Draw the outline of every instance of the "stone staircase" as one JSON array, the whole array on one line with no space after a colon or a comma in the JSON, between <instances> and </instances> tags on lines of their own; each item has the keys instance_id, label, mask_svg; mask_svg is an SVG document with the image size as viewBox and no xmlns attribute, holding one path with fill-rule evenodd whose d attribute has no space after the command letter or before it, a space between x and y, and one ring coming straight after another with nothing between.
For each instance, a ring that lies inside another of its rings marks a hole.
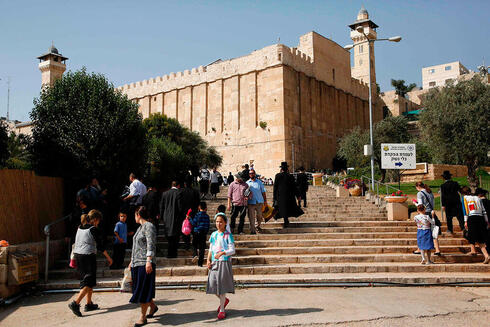
<instances>
[{"instance_id":1,"label":"stone staircase","mask_svg":"<svg viewBox=\"0 0 490 327\"><path fill-rule=\"evenodd\" d=\"M414 221L387 221L385 210L360 197L336 198L333 190L327 187L311 187L308 193L308 205L303 216L291 219L290 227L284 229L281 222L272 220L263 225L263 231L257 235L250 235L246 220L245 234L234 235L236 242L236 254L232 259L236 283L245 285L266 284L288 284L371 283L431 284L440 283L490 282L490 265L482 265L483 257L465 255L470 249L460 230L452 237L440 237L442 257L433 257L434 265L420 265L420 255L411 254L417 247L416 234L417 230ZM192 263L192 251L179 248L179 258L166 259L166 243L163 235L158 235L157 286L205 285L207 278L207 269ZM78 288L77 273L60 262L58 268L50 271L50 282L41 286L46 289ZM99 287L118 287L123 274L122 270L109 270L105 265L105 259L99 257ZM208 213L212 219L219 204L226 204L226 189L222 188L217 200L208 200ZM267 187L268 199L272 200L272 188ZM129 249L125 260L129 262ZM212 231L216 229L212 221Z\"/></svg>"}]
</instances>

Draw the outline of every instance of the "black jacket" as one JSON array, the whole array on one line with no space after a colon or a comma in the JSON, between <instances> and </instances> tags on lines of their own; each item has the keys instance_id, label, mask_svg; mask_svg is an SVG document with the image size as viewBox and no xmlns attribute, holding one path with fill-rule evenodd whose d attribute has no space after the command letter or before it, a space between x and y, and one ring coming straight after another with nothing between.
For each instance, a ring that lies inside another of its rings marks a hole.
<instances>
[{"instance_id":1,"label":"black jacket","mask_svg":"<svg viewBox=\"0 0 490 327\"><path fill-rule=\"evenodd\" d=\"M166 236L174 236L179 235L181 231L181 227L183 220L181 217L181 212L182 212L180 200L180 190L176 189L170 189L162 194L162 197L160 203L160 219L164 222L165 232Z\"/></svg>"},{"instance_id":2,"label":"black jacket","mask_svg":"<svg viewBox=\"0 0 490 327\"><path fill-rule=\"evenodd\" d=\"M297 190L295 181L294 177L290 174L286 172L283 172L276 174L274 182L273 193L273 203L275 208L279 210L275 217L277 218L292 217L297 217L303 214L303 211L298 206L295 198L297 194Z\"/></svg>"},{"instance_id":3,"label":"black jacket","mask_svg":"<svg viewBox=\"0 0 490 327\"><path fill-rule=\"evenodd\" d=\"M441 185L441 205L446 207L457 206L461 206L461 198L459 194L460 186L456 181L448 180Z\"/></svg>"},{"instance_id":4,"label":"black jacket","mask_svg":"<svg viewBox=\"0 0 490 327\"><path fill-rule=\"evenodd\" d=\"M183 220L189 209L192 209L191 217L193 217L197 213L200 200L200 196L199 191L191 187L186 187L188 188L184 188L180 189L180 197L181 201L180 208L181 206L180 218Z\"/></svg>"},{"instance_id":5,"label":"black jacket","mask_svg":"<svg viewBox=\"0 0 490 327\"><path fill-rule=\"evenodd\" d=\"M154 220L159 213L160 212L159 208L161 195L156 191L150 190L143 196L142 201L142 205L146 207L151 218Z\"/></svg>"},{"instance_id":6,"label":"black jacket","mask_svg":"<svg viewBox=\"0 0 490 327\"><path fill-rule=\"evenodd\" d=\"M307 192L308 190L308 182L307 175L304 173L299 173L297 176L296 182L298 190L300 193Z\"/></svg>"}]
</instances>

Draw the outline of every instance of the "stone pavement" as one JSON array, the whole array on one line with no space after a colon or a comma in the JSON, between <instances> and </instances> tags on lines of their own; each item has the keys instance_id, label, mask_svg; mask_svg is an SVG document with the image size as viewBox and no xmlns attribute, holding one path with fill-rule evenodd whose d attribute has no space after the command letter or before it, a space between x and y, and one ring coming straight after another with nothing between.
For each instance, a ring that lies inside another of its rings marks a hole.
<instances>
[{"instance_id":1,"label":"stone pavement","mask_svg":"<svg viewBox=\"0 0 490 327\"><path fill-rule=\"evenodd\" d=\"M230 296L231 301L227 312L229 317L224 321L217 322L216 315L217 299L201 291L183 290L157 290L156 303L161 307L155 319L149 319L149 326L209 326L216 323L221 326L399 326L412 326L488 326L490 321L490 287L471 288L467 287L377 287L375 288L302 288L272 289L237 289L236 294ZM138 315L138 310L135 305L128 303L129 294L112 293L95 293L94 300L101 306L100 310L89 313L81 318L75 317L67 307L68 302L75 294L42 295L27 297L8 307L0 308L0 326L7 327L81 326L85 327L112 326L123 327L132 326Z\"/></svg>"}]
</instances>

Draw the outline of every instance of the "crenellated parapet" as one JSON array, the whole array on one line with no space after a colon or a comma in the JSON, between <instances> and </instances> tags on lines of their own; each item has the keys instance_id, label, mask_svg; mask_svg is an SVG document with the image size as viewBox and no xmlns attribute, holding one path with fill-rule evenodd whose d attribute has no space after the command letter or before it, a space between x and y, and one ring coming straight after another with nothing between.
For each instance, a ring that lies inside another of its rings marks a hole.
<instances>
[{"instance_id":1,"label":"crenellated parapet","mask_svg":"<svg viewBox=\"0 0 490 327\"><path fill-rule=\"evenodd\" d=\"M315 76L314 62L312 58L296 48L292 48L282 44L275 44L253 52L245 56L217 62L206 66L201 66L180 72L175 73L173 72L166 75L156 77L146 80L124 85L116 88L132 99L142 98L149 95L155 95L164 92L168 92L177 89L182 89L191 86L196 86L205 83L210 83L220 80L224 80L239 75L245 75L252 72L261 71L270 67L281 65L286 65L313 78L321 79ZM368 94L365 84L355 79L351 78L350 89L342 90L360 98L366 99Z\"/></svg>"},{"instance_id":2,"label":"crenellated parapet","mask_svg":"<svg viewBox=\"0 0 490 327\"><path fill-rule=\"evenodd\" d=\"M126 94L131 98L140 98L147 95L156 94L186 87L199 85L205 83L209 83L239 75L244 75L251 72L264 70L264 69L281 64L281 60L278 55L278 45L274 45L255 51L248 55L219 62L205 66L202 66L181 72L173 73L134 83L124 85L116 89Z\"/></svg>"},{"instance_id":3,"label":"crenellated parapet","mask_svg":"<svg viewBox=\"0 0 490 327\"><path fill-rule=\"evenodd\" d=\"M365 99L368 97L369 91L369 87L368 83L365 83L355 78L351 77L351 88L350 93L355 96L360 98Z\"/></svg>"}]
</instances>

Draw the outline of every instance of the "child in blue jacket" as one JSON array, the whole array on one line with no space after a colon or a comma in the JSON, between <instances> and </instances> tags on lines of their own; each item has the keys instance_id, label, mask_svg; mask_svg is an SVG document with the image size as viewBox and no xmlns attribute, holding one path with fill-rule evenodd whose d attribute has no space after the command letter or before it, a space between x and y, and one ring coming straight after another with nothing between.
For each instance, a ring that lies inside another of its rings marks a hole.
<instances>
[{"instance_id":1,"label":"child in blue jacket","mask_svg":"<svg viewBox=\"0 0 490 327\"><path fill-rule=\"evenodd\" d=\"M197 260L198 266L203 267L205 249L206 247L207 234L209 230L210 224L210 219L207 213L207 205L204 201L199 203L199 211L194 217L189 219L193 227L193 232L192 230L193 238L192 242L193 246L193 258L192 262L195 263Z\"/></svg>"}]
</instances>

